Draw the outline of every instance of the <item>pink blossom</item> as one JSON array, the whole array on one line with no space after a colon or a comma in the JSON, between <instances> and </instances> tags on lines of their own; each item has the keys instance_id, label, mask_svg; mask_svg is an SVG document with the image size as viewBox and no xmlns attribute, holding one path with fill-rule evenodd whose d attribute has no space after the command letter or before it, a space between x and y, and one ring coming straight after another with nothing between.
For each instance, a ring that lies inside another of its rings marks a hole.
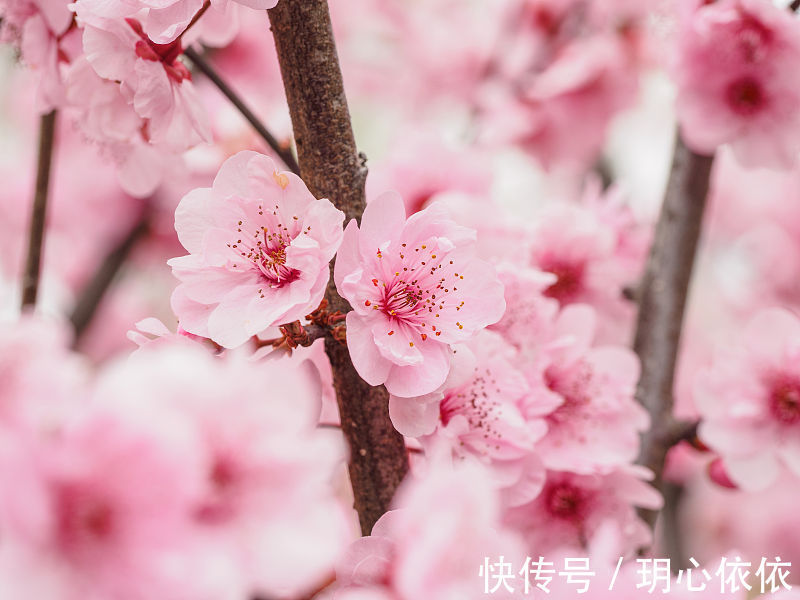
<instances>
[{"instance_id":1,"label":"pink blossom","mask_svg":"<svg viewBox=\"0 0 800 600\"><path fill-rule=\"evenodd\" d=\"M348 520L333 493L331 482L335 470L346 457L342 441L337 432L316 429L320 408L320 388L313 365L292 357L253 362L238 354L217 358L197 346L149 344L108 375L100 391L104 403L131 422L160 423L168 432L183 431L192 444L194 458L199 462L199 487L186 514L204 551L240 592L230 596L244 600L254 596L293 597L310 590L331 574L333 565L348 537Z\"/></svg>"},{"instance_id":2,"label":"pink blossom","mask_svg":"<svg viewBox=\"0 0 800 600\"><path fill-rule=\"evenodd\" d=\"M612 522L621 535L622 552L626 553L650 542L651 534L646 524L638 518L635 507L660 508L662 501L661 497L644 479L650 476L644 468L627 467L602 475L581 475L567 472L549 471L544 488L535 500L525 505L509 509L505 516L506 525L523 534L529 547L540 553L557 550L573 550L583 548L606 523Z\"/></svg>"},{"instance_id":3,"label":"pink blossom","mask_svg":"<svg viewBox=\"0 0 800 600\"><path fill-rule=\"evenodd\" d=\"M248 150L233 156L222 165L212 187L193 190L182 199L176 211L175 225L180 241L190 254L168 261L180 283L172 298L172 305L184 330L208 338L228 348L237 347L266 328L301 319L318 307L330 275L328 264L341 242L343 214L326 199L316 200L299 178L291 173L278 171L270 158Z\"/></svg>"},{"instance_id":4,"label":"pink blossom","mask_svg":"<svg viewBox=\"0 0 800 600\"><path fill-rule=\"evenodd\" d=\"M124 0L117 2L109 2L102 0L77 0L87 14L106 19L120 19L144 13L142 22L144 31L156 44L168 44L183 34L204 5L204 0ZM225 14L231 1L256 10L266 10L274 7L278 0L211 0L211 12ZM210 15L206 13L199 17L203 20Z\"/></svg>"},{"instance_id":5,"label":"pink blossom","mask_svg":"<svg viewBox=\"0 0 800 600\"><path fill-rule=\"evenodd\" d=\"M340 294L349 301L353 309L347 316L348 349L356 370L371 385L385 384L391 394L401 397L421 396L434 391L444 383L450 368L451 346L469 339L481 329L499 320L505 308L502 289L492 266L474 256L475 231L455 225L441 206L433 205L407 219L403 202L397 194L388 193L370 202L363 215L360 229L354 220L349 223L336 261L335 280Z\"/></svg>"},{"instance_id":6,"label":"pink blossom","mask_svg":"<svg viewBox=\"0 0 800 600\"><path fill-rule=\"evenodd\" d=\"M640 433L648 427L649 419L647 413L633 397L639 374L639 360L629 348L618 346L591 346L595 325L595 313L586 305L572 305L562 311L556 323L553 343L548 347L542 376L546 390L540 390L544 397L538 401L538 406L546 406L554 394L558 406L546 415L548 432L536 447L548 468L583 473L603 472L632 462L638 454Z\"/></svg>"},{"instance_id":7,"label":"pink blossom","mask_svg":"<svg viewBox=\"0 0 800 600\"><path fill-rule=\"evenodd\" d=\"M180 40L164 45L156 44L145 35L139 22L132 18L122 20L98 19L87 13L82 4L76 3L76 15L83 28L83 46L87 60L101 78L118 83L125 101L133 107L137 115L146 120L143 136L149 142L164 144L183 150L211 138L205 111L191 82L191 74L178 57L183 53Z\"/></svg>"},{"instance_id":8,"label":"pink blossom","mask_svg":"<svg viewBox=\"0 0 800 600\"><path fill-rule=\"evenodd\" d=\"M17 431L21 428L35 430L50 431L63 426L64 418L74 410L88 375L86 367L78 356L68 351L70 332L64 323L27 315L17 322L0 322L0 431Z\"/></svg>"},{"instance_id":9,"label":"pink blossom","mask_svg":"<svg viewBox=\"0 0 800 600\"><path fill-rule=\"evenodd\" d=\"M478 571L485 556L497 557L502 554L515 563L523 557L521 542L514 533L500 526L498 503L485 472L474 465L463 465L454 469L434 460L425 479L407 480L395 499L395 510L386 513L374 526L371 536L358 540L352 545L337 569L337 600L361 598L351 590L364 590L367 599L381 598L382 592L397 600L415 600L420 598L439 600L485 598L484 590ZM502 587L494 596L503 598L511 597ZM375 595L366 595L367 589Z\"/></svg>"},{"instance_id":10,"label":"pink blossom","mask_svg":"<svg viewBox=\"0 0 800 600\"><path fill-rule=\"evenodd\" d=\"M793 314L780 309L767 309L758 313L747 325L738 344L719 349L710 367L698 373L694 390L694 399L702 418L699 434L702 440L723 458L726 472L735 483L745 490L763 490L778 478L782 465L800 477L800 370L797 363L800 358L800 320Z\"/></svg>"},{"instance_id":11,"label":"pink blossom","mask_svg":"<svg viewBox=\"0 0 800 600\"><path fill-rule=\"evenodd\" d=\"M793 75L800 67L800 26L786 9L760 0L723 0L700 7L685 22L681 33L676 75L679 88L678 111L682 134L687 143L698 152L711 153L721 144L730 144L741 162L753 166L787 166L794 163L800 144L800 84Z\"/></svg>"},{"instance_id":12,"label":"pink blossom","mask_svg":"<svg viewBox=\"0 0 800 600\"><path fill-rule=\"evenodd\" d=\"M0 485L0 524L3 534L0 544L0 595L10 598L38 596L61 600L77 600L81 598L113 598L137 600L154 597L177 600L193 593L191 562L193 547L187 516L196 487L193 455L150 435L135 425L107 415L95 414L73 423L62 435L27 443L22 439L4 444L1 454Z\"/></svg>"},{"instance_id":13,"label":"pink blossom","mask_svg":"<svg viewBox=\"0 0 800 600\"><path fill-rule=\"evenodd\" d=\"M64 91L62 65L69 62L79 53L79 43L76 43L77 32L66 0L4 0L0 5L0 42L10 42L18 47L22 59L28 67L37 72L39 83L36 102L38 111L44 113L61 106L64 101Z\"/></svg>"},{"instance_id":14,"label":"pink blossom","mask_svg":"<svg viewBox=\"0 0 800 600\"><path fill-rule=\"evenodd\" d=\"M457 459L476 460L487 465L504 504L513 505L526 503L536 497L544 481L544 467L534 448L535 442L546 433L546 425L542 418L525 419L521 410L530 392L530 386L525 377L510 364L514 353L499 336L484 330L466 345L459 347L443 391L412 399L390 396L389 409L393 424L403 435L414 436L429 434L421 439L426 449L448 447Z\"/></svg>"}]
</instances>

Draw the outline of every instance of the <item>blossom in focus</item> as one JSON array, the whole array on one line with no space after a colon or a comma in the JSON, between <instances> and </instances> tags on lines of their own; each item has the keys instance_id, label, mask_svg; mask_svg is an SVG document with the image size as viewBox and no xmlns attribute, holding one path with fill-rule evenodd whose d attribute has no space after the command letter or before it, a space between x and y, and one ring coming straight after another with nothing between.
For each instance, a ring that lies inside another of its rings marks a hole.
<instances>
[{"instance_id":1,"label":"blossom in focus","mask_svg":"<svg viewBox=\"0 0 800 600\"><path fill-rule=\"evenodd\" d=\"M702 418L698 436L723 458L726 474L743 490L757 490L766 488L780 476L783 467L800 477L800 319L790 312L775 308L762 310L747 325L738 344L718 349L711 365L697 375L694 388L694 399Z\"/></svg>"},{"instance_id":2,"label":"blossom in focus","mask_svg":"<svg viewBox=\"0 0 800 600\"><path fill-rule=\"evenodd\" d=\"M355 221L349 222L335 265L335 279L338 291L354 308L347 316L347 342L352 361L360 376L371 385L385 384L391 395L406 398L432 393L445 382L450 368L452 346L468 340L484 327L499 320L505 308L503 289L492 266L474 255L475 232L454 223L442 206L435 204L407 218L403 201L397 194L387 193L368 203L359 228Z\"/></svg>"},{"instance_id":3,"label":"blossom in focus","mask_svg":"<svg viewBox=\"0 0 800 600\"><path fill-rule=\"evenodd\" d=\"M319 306L329 277L329 263L341 243L343 214L326 199L316 200L296 174L278 171L272 159L252 151L243 151L228 159L219 170L212 187L195 189L182 199L176 211L175 225L180 241L189 254L168 261L180 283L172 297L172 306L184 331L210 339L227 348L239 346L266 328L301 319Z\"/></svg>"},{"instance_id":4,"label":"blossom in focus","mask_svg":"<svg viewBox=\"0 0 800 600\"><path fill-rule=\"evenodd\" d=\"M711 153L721 144L730 144L742 164L754 166L788 167L795 162L800 144L800 83L794 75L800 68L800 25L786 9L762 0L723 0L702 6L684 21L679 41L678 58L675 73L678 85L677 109L683 138L696 152Z\"/></svg>"}]
</instances>

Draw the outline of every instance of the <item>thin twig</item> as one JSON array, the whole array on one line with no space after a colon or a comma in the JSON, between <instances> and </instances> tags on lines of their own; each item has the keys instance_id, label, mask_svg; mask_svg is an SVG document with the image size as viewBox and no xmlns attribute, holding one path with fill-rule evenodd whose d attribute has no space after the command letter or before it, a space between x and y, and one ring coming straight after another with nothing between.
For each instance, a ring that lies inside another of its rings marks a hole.
<instances>
[{"instance_id":1,"label":"thin twig","mask_svg":"<svg viewBox=\"0 0 800 600\"><path fill-rule=\"evenodd\" d=\"M184 53L192 62L228 99L291 171L299 175L300 169L296 159L290 149L281 144L244 102L241 98L221 77L199 52L190 47L184 48Z\"/></svg>"},{"instance_id":2,"label":"thin twig","mask_svg":"<svg viewBox=\"0 0 800 600\"><path fill-rule=\"evenodd\" d=\"M54 110L41 117L40 124L36 182L30 221L28 250L23 273L22 288L22 309L36 305L39 286L43 249L49 185L54 143L57 112Z\"/></svg>"},{"instance_id":3,"label":"thin twig","mask_svg":"<svg viewBox=\"0 0 800 600\"><path fill-rule=\"evenodd\" d=\"M79 295L70 317L74 332L74 345L77 346L92 320L102 300L122 266L130 255L137 242L148 231L150 211L146 209L131 229L109 253L98 267L95 273Z\"/></svg>"},{"instance_id":4,"label":"thin twig","mask_svg":"<svg viewBox=\"0 0 800 600\"><path fill-rule=\"evenodd\" d=\"M794 12L797 12L800 7L800 0L794 0L789 4L789 9Z\"/></svg>"},{"instance_id":5,"label":"thin twig","mask_svg":"<svg viewBox=\"0 0 800 600\"><path fill-rule=\"evenodd\" d=\"M349 218L360 219L366 204L365 191L366 169L364 156L358 154L352 129L326 0L281 0L276 7L268 11L292 121L302 178L315 196L328 198ZM372 387L359 377L352 364L346 347L330 336L325 337L325 348L331 363L342 429L350 450L349 472L362 533L368 535L376 521L388 510L394 493L408 470L408 457L403 438L393 427L388 415L388 394L383 386ZM326 295L331 311L345 313L351 308L338 294L331 278Z\"/></svg>"},{"instance_id":6,"label":"thin twig","mask_svg":"<svg viewBox=\"0 0 800 600\"><path fill-rule=\"evenodd\" d=\"M674 378L684 313L708 191L713 157L698 155L687 148L678 136L674 153L672 168L660 216L657 224L652 248L638 293L639 309L634 344L634 349L641 360L642 371L637 390L637 399L647 410L651 419L651 427L643 436L639 462L652 470L655 476L654 485L661 491L664 464L668 450L676 443L676 425L672 415ZM657 517L657 511L642 511L642 515L652 528Z\"/></svg>"}]
</instances>

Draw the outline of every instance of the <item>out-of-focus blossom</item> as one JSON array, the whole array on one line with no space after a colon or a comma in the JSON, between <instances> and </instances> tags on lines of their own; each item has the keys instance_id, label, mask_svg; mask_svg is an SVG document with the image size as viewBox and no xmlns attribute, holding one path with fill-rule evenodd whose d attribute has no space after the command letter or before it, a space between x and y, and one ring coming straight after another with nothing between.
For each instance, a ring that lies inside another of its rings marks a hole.
<instances>
[{"instance_id":1,"label":"out-of-focus blossom","mask_svg":"<svg viewBox=\"0 0 800 600\"><path fill-rule=\"evenodd\" d=\"M578 473L602 472L624 466L636 458L639 446L639 435L649 424L648 414L634 398L635 387L639 376L639 360L632 351L622 346L591 346L595 325L595 314L588 306L574 305L563 310L556 323L553 343L548 346L542 376L546 390L541 391L546 397L535 403L537 413L554 397L557 406L545 416L549 432L536 446L547 467L554 470L567 470Z\"/></svg>"},{"instance_id":2,"label":"out-of-focus blossom","mask_svg":"<svg viewBox=\"0 0 800 600\"><path fill-rule=\"evenodd\" d=\"M64 104L64 89L61 65L67 63L79 53L78 33L73 22L73 17L68 8L68 0L3 0L0 4L0 42L9 42L17 46L26 65L37 72L39 83L36 102L39 112L45 113Z\"/></svg>"},{"instance_id":3,"label":"out-of-focus blossom","mask_svg":"<svg viewBox=\"0 0 800 600\"><path fill-rule=\"evenodd\" d=\"M186 149L202 141L210 141L210 133L204 108L191 81L191 74L179 58L182 52L181 40L164 45L156 44L146 36L138 20L131 18L119 20L93 18L79 2L76 6L77 19L83 27L83 48L88 62L101 78L117 83L125 100L146 123L143 135L147 142L166 144L179 149Z\"/></svg>"},{"instance_id":4,"label":"out-of-focus blossom","mask_svg":"<svg viewBox=\"0 0 800 600\"><path fill-rule=\"evenodd\" d=\"M109 374L99 393L130 420L160 421L186 427L201 465L201 485L188 516L206 552L229 573L230 580L242 586L239 599L263 594L269 597L295 595L311 589L326 577L348 536L347 520L332 491L333 472L346 456L341 439L337 432L316 429L321 405L318 375L310 363L289 357L253 362L236 355L220 359L197 347L174 345L148 345L131 357L128 363Z\"/></svg>"},{"instance_id":5,"label":"out-of-focus blossom","mask_svg":"<svg viewBox=\"0 0 800 600\"><path fill-rule=\"evenodd\" d=\"M402 198L389 192L368 204L359 228L354 220L349 223L335 265L335 281L340 294L349 301L353 309L347 316L347 339L351 358L357 371L371 385L385 384L390 393L399 397L421 396L433 392L444 383L450 368L451 345L468 340L483 328L499 319L505 308L502 287L493 268L474 254L475 232L454 223L442 207L433 205L407 218Z\"/></svg>"},{"instance_id":6,"label":"out-of-focus blossom","mask_svg":"<svg viewBox=\"0 0 800 600\"><path fill-rule=\"evenodd\" d=\"M79 0L78 3L85 12L93 16L108 19L122 19L143 13L143 29L156 44L168 44L183 34L196 17L201 20L209 16L208 9L221 15L226 12L231 1L256 10L264 10L275 7L278 0L211 0L210 6L204 6L204 0L124 0L117 2L109 2L102 0Z\"/></svg>"},{"instance_id":7,"label":"out-of-focus blossom","mask_svg":"<svg viewBox=\"0 0 800 600\"><path fill-rule=\"evenodd\" d=\"M602 475L580 475L567 472L549 471L543 490L533 502L507 510L505 519L507 526L523 534L529 547L540 553L558 550L583 549L604 524L612 522L622 538L623 554L649 543L651 536L649 528L637 515L635 507L655 509L661 506L662 498L645 480L649 472L640 468L628 467Z\"/></svg>"},{"instance_id":8,"label":"out-of-focus blossom","mask_svg":"<svg viewBox=\"0 0 800 600\"><path fill-rule=\"evenodd\" d=\"M739 344L719 349L711 366L697 375L694 398L702 418L699 433L701 440L723 457L725 469L732 480L744 490L764 489L778 478L782 465L800 477L800 349L800 320L792 313L778 308L760 311L745 327Z\"/></svg>"},{"instance_id":9,"label":"out-of-focus blossom","mask_svg":"<svg viewBox=\"0 0 800 600\"><path fill-rule=\"evenodd\" d=\"M343 214L326 199L317 200L297 176L288 172L279 172L270 158L246 150L230 158L223 164L211 188L199 188L186 195L178 206L175 224L180 241L190 254L168 261L180 283L172 298L172 306L184 330L208 338L227 348L237 347L266 328L301 319L318 307L329 277L328 264L342 241Z\"/></svg>"},{"instance_id":10,"label":"out-of-focus blossom","mask_svg":"<svg viewBox=\"0 0 800 600\"><path fill-rule=\"evenodd\" d=\"M712 153L719 145L730 144L741 162L751 166L786 166L795 163L800 144L800 83L790 75L800 70L800 25L786 9L762 0L724 0L703 5L684 21L679 41L679 53L675 74L678 84L678 112L683 139L697 152Z\"/></svg>"},{"instance_id":11,"label":"out-of-focus blossom","mask_svg":"<svg viewBox=\"0 0 800 600\"><path fill-rule=\"evenodd\" d=\"M432 600L469 599L486 597L478 572L486 556L505 556L512 561L523 560L522 543L514 533L500 525L498 503L486 473L474 466L463 465L454 469L434 460L425 479L407 481L394 501L395 510L386 513L374 526L371 536L360 539L352 545L337 569L337 592L333 597L351 600L361 597L354 590L371 591L365 598L380 598L383 592L399 600L428 599ZM494 596L503 598L512 597L502 586Z\"/></svg>"}]
</instances>

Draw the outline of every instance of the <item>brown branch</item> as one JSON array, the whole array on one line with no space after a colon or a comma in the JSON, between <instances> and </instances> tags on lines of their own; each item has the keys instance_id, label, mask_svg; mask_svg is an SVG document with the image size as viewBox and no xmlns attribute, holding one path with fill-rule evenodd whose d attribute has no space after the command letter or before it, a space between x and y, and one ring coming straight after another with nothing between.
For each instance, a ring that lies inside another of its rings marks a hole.
<instances>
[{"instance_id":1,"label":"brown branch","mask_svg":"<svg viewBox=\"0 0 800 600\"><path fill-rule=\"evenodd\" d=\"M352 129L326 0L282 0L276 7L268 11L292 120L302 177L316 197L327 197L350 218L360 219L366 204L365 193L366 166L364 158L358 154ZM388 413L388 395L384 387L371 387L359 377L352 364L346 346L327 336L324 344L331 363L342 428L350 449L349 472L362 531L367 536L378 518L388 509L395 491L408 470L408 458L403 438L392 426ZM326 296L333 311L347 312L349 305L338 295L331 278Z\"/></svg>"},{"instance_id":2,"label":"brown branch","mask_svg":"<svg viewBox=\"0 0 800 600\"><path fill-rule=\"evenodd\" d=\"M125 236L106 256L80 294L73 309L70 318L74 333L74 340L73 345L77 347L92 320L102 300L122 266L139 240L148 231L150 212L146 207L139 219Z\"/></svg>"},{"instance_id":3,"label":"brown branch","mask_svg":"<svg viewBox=\"0 0 800 600\"><path fill-rule=\"evenodd\" d=\"M789 4L789 9L794 12L797 12L800 7L800 0L794 0Z\"/></svg>"},{"instance_id":4,"label":"brown branch","mask_svg":"<svg viewBox=\"0 0 800 600\"><path fill-rule=\"evenodd\" d=\"M713 157L698 155L687 148L679 136L676 144L671 172L651 251L639 291L639 310L634 343L634 349L641 360L642 372L637 389L637 398L650 414L651 427L643 436L639 462L652 470L655 476L654 483L657 489L662 490L662 473L667 452L675 442L676 425L672 415L674 374L679 346L685 305L704 213ZM657 516L657 511L642 511L643 518L653 527Z\"/></svg>"},{"instance_id":5,"label":"brown branch","mask_svg":"<svg viewBox=\"0 0 800 600\"><path fill-rule=\"evenodd\" d=\"M23 309L34 306L37 299L41 268L50 177L54 144L57 111L54 110L42 116L40 120L39 141L35 190L31 212L29 231L29 242L22 282L22 297L21 304Z\"/></svg>"},{"instance_id":6,"label":"brown branch","mask_svg":"<svg viewBox=\"0 0 800 600\"><path fill-rule=\"evenodd\" d=\"M188 46L183 53L191 60L195 67L205 75L228 99L290 170L298 175L300 171L297 161L289 148L279 142L274 136L245 103L241 98L222 78L205 58L199 52Z\"/></svg>"}]
</instances>

